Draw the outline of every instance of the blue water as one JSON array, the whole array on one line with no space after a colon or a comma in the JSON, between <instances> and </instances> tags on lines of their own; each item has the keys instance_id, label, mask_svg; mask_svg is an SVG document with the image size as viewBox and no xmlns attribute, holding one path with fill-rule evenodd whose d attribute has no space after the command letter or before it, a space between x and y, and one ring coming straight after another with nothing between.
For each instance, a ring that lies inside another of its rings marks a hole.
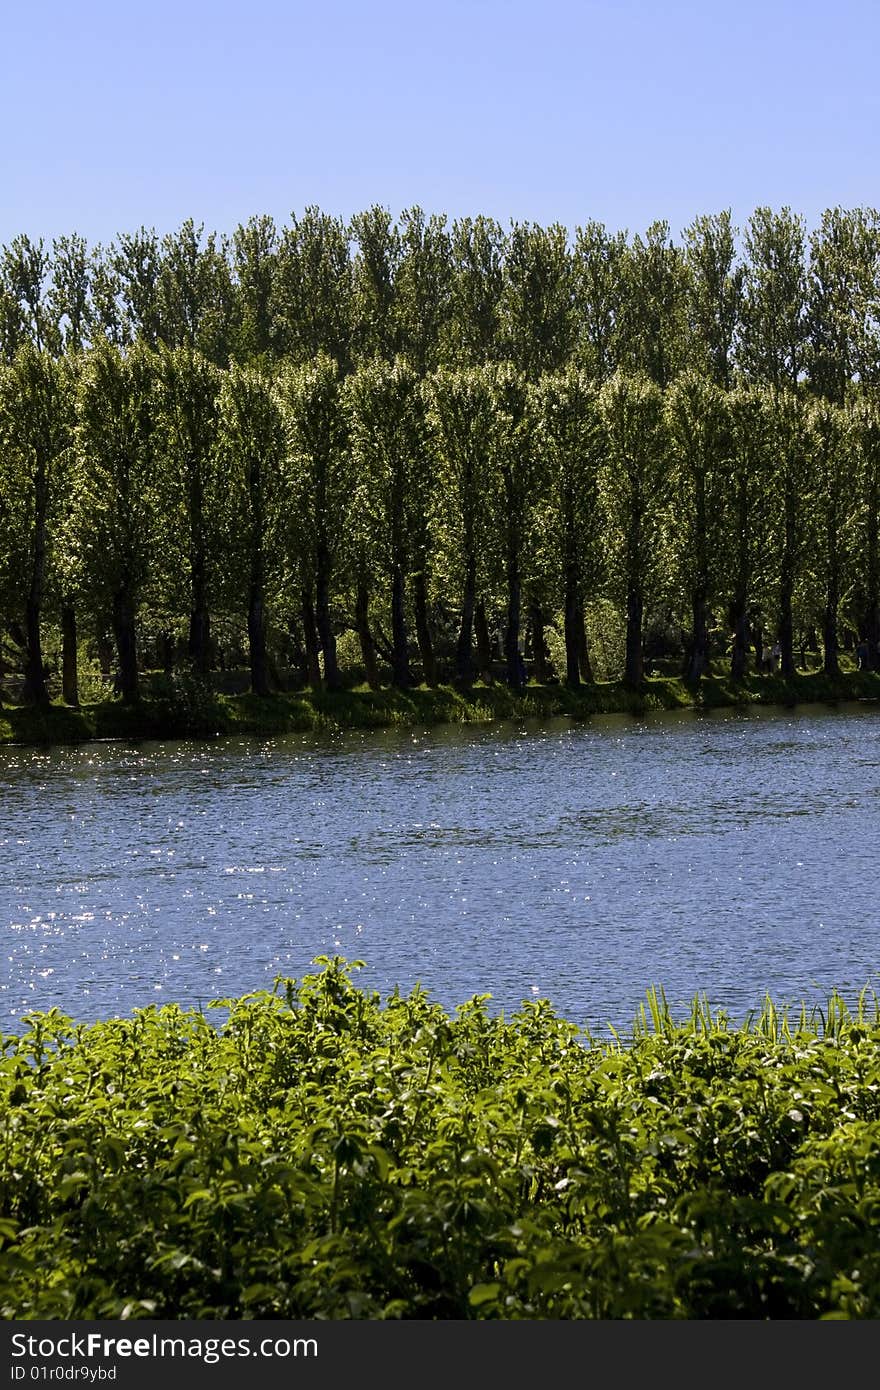
<instances>
[{"instance_id":1,"label":"blue water","mask_svg":"<svg viewBox=\"0 0 880 1390\"><path fill-rule=\"evenodd\" d=\"M843 709L598 718L587 726L559 720L538 724L256 739L0 750L0 1022L10 1032L28 1011L56 1006L84 1021L173 1000L189 1005L270 986L277 975L302 976L319 953L363 959L360 983L384 992L420 983L449 1008L481 992L508 1013L524 999L547 997L565 1017L601 1033L628 1026L651 983L662 984L673 1006L682 1010L698 990L739 1018L770 992L778 1003L822 1000L833 986L853 1000L863 985L879 985L880 718L875 706Z\"/></svg>"}]
</instances>

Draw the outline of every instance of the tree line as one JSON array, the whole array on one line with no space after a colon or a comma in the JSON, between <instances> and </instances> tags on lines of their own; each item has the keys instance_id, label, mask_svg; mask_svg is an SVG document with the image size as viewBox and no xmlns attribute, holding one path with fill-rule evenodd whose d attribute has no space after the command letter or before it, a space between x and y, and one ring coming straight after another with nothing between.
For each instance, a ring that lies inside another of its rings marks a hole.
<instances>
[{"instance_id":1,"label":"tree line","mask_svg":"<svg viewBox=\"0 0 880 1390\"><path fill-rule=\"evenodd\" d=\"M77 652L84 639L113 652L121 697L137 700L144 633L205 676L219 661L217 630L238 633L254 692L266 695L294 652L311 686L339 688L338 634L355 631L367 682L469 681L492 672L491 629L498 628L508 684L524 685L523 634L537 680L548 679L547 628L560 630L568 685L594 678L586 613L599 600L613 607L625 631L622 676L633 684L644 678L646 627L662 612L681 629L684 674L698 680L722 637L734 679L743 679L768 634L778 643L782 675L794 675L797 639L821 633L824 670L836 673L842 641L858 640L861 665L880 667L880 215L874 209L829 209L812 235L790 209L757 208L740 237L728 212L697 218L676 244L663 221L630 238L591 221L570 236L565 227L441 217L372 207L347 223L311 207L282 228L259 216L222 239L189 222L165 238L144 229L92 250L76 235L45 245L20 235L0 251L0 618L5 666L21 670L26 701L47 702L46 629L58 632L63 698L77 703Z\"/></svg>"}]
</instances>

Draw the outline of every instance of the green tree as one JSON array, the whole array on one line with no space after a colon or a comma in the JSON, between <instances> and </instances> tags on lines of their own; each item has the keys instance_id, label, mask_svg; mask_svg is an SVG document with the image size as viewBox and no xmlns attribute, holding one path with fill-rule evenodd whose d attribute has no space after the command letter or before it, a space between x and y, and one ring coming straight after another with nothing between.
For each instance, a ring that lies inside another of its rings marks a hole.
<instances>
[{"instance_id":1,"label":"green tree","mask_svg":"<svg viewBox=\"0 0 880 1390\"><path fill-rule=\"evenodd\" d=\"M609 233L603 224L590 220L576 231L572 271L574 303L574 318L577 335L577 359L594 382L601 384L610 377L619 365L621 323L624 294L624 263L628 252L625 233Z\"/></svg>"},{"instance_id":2,"label":"green tree","mask_svg":"<svg viewBox=\"0 0 880 1390\"><path fill-rule=\"evenodd\" d=\"M725 523L720 561L727 578L726 590L729 601L729 617L732 633L731 676L734 681L741 682L747 673L751 618L757 617L757 597L766 584L768 564L768 517L770 477L775 464L772 403L769 392L763 387L742 386L727 395L731 442L726 480L726 499L723 505Z\"/></svg>"},{"instance_id":3,"label":"green tree","mask_svg":"<svg viewBox=\"0 0 880 1390\"><path fill-rule=\"evenodd\" d=\"M99 335L116 347L122 346L131 340L131 336L122 297L122 279L117 266L113 249L98 245L93 248L89 263L91 322L93 337Z\"/></svg>"},{"instance_id":4,"label":"green tree","mask_svg":"<svg viewBox=\"0 0 880 1390\"><path fill-rule=\"evenodd\" d=\"M536 470L533 452L532 425L528 385L525 376L508 362L487 369L491 395L491 423L489 445L489 484L488 503L492 536L497 538L496 543L487 547L487 553L497 553L501 564L506 598L505 609L504 646L507 682L512 689L520 690L525 682L520 650L523 580L523 553L537 501L534 491Z\"/></svg>"},{"instance_id":5,"label":"green tree","mask_svg":"<svg viewBox=\"0 0 880 1390\"><path fill-rule=\"evenodd\" d=\"M685 284L686 312L691 359L695 368L706 373L719 386L726 389L732 384L736 335L739 327L743 288L744 269L736 260L735 230L732 226L730 210L718 214L698 217L685 230Z\"/></svg>"},{"instance_id":6,"label":"green tree","mask_svg":"<svg viewBox=\"0 0 880 1390\"><path fill-rule=\"evenodd\" d=\"M349 413L356 477L355 507L359 526L368 536L368 549L376 558L378 571L389 580L392 636L391 651L392 679L401 688L412 684L406 621L406 582L413 560L413 537L426 504L425 449L423 414L417 373L400 357L390 364L379 358L361 366L346 382L345 398Z\"/></svg>"},{"instance_id":7,"label":"green tree","mask_svg":"<svg viewBox=\"0 0 880 1390\"><path fill-rule=\"evenodd\" d=\"M124 701L135 702L139 696L136 625L140 603L154 553L156 526L155 453L156 362L151 352L138 342L124 352L101 341L86 354L79 377L76 430L78 461L75 495L76 523L73 530L80 553L80 565L98 611L110 611L118 658L118 686Z\"/></svg>"},{"instance_id":8,"label":"green tree","mask_svg":"<svg viewBox=\"0 0 880 1390\"><path fill-rule=\"evenodd\" d=\"M808 500L810 525L813 534L809 548L815 558L815 578L820 588L823 622L823 668L827 675L839 674L839 625L840 609L848 579L848 552L853 509L852 466L850 423L844 411L826 401L811 405L808 418L809 441L812 458L812 497Z\"/></svg>"},{"instance_id":9,"label":"green tree","mask_svg":"<svg viewBox=\"0 0 880 1390\"><path fill-rule=\"evenodd\" d=\"M342 380L338 363L322 352L310 363L284 370L278 379L287 427L289 458L286 493L289 512L289 545L304 578L303 618L308 625L311 605L323 656L325 686L329 690L339 689L340 682L331 609L331 595L340 555L344 553L345 537L350 514L353 478L347 419L342 398Z\"/></svg>"},{"instance_id":10,"label":"green tree","mask_svg":"<svg viewBox=\"0 0 880 1390\"><path fill-rule=\"evenodd\" d=\"M39 350L57 351L59 344L58 328L48 290L50 265L50 258L42 240L34 242L23 233L13 239L0 253L0 293L3 309L2 331L6 353L10 360L20 345L27 339Z\"/></svg>"},{"instance_id":11,"label":"green tree","mask_svg":"<svg viewBox=\"0 0 880 1390\"><path fill-rule=\"evenodd\" d=\"M284 417L274 384L263 374L235 364L224 375L219 395L219 423L218 446L229 503L229 549L232 573L244 579L247 596L247 625L251 684L254 694L264 697L271 693L266 635L266 609L268 593L281 580L283 548L282 531L285 501L286 433Z\"/></svg>"},{"instance_id":12,"label":"green tree","mask_svg":"<svg viewBox=\"0 0 880 1390\"><path fill-rule=\"evenodd\" d=\"M453 270L450 239L444 215L427 216L419 206L404 210L400 218L399 255L395 272L395 305L400 351L419 376L423 376L439 364L447 331Z\"/></svg>"},{"instance_id":13,"label":"green tree","mask_svg":"<svg viewBox=\"0 0 880 1390\"><path fill-rule=\"evenodd\" d=\"M507 240L501 302L502 335L505 355L530 380L535 381L542 373L561 369L571 357L576 339L577 327L574 314L574 285L573 264L566 229L558 223L547 228L527 223L513 223Z\"/></svg>"},{"instance_id":14,"label":"green tree","mask_svg":"<svg viewBox=\"0 0 880 1390\"><path fill-rule=\"evenodd\" d=\"M387 209L376 205L352 217L350 231L357 248L353 264L353 338L356 358L365 361L377 356L392 361L401 347L401 328L397 277L402 255L401 236Z\"/></svg>"},{"instance_id":15,"label":"green tree","mask_svg":"<svg viewBox=\"0 0 880 1390\"><path fill-rule=\"evenodd\" d=\"M671 561L686 589L691 611L691 633L685 677L693 683L709 670L709 609L722 584L719 566L728 519L725 512L726 483L730 473L730 425L724 393L713 382L693 371L682 373L668 389L665 402L666 433L671 465Z\"/></svg>"},{"instance_id":16,"label":"green tree","mask_svg":"<svg viewBox=\"0 0 880 1390\"><path fill-rule=\"evenodd\" d=\"M877 380L880 360L880 213L863 207L851 210L836 208L825 210L820 226L810 238L810 253L807 313L808 338L806 357L811 387L820 395L837 405L842 405L855 379L865 385Z\"/></svg>"},{"instance_id":17,"label":"green tree","mask_svg":"<svg viewBox=\"0 0 880 1390\"><path fill-rule=\"evenodd\" d=\"M770 481L769 534L775 562L775 583L777 598L777 638L781 650L780 669L783 676L790 678L795 675L794 645L794 598L799 581L803 579L803 570L809 538L810 500L814 488L807 405L801 391L774 389L771 393L775 467Z\"/></svg>"},{"instance_id":18,"label":"green tree","mask_svg":"<svg viewBox=\"0 0 880 1390\"><path fill-rule=\"evenodd\" d=\"M223 504L228 495L221 472L218 450L221 371L189 346L163 351L159 358L158 414L161 424L162 475L166 490L162 521L165 534L162 552L166 565L173 564L177 586L182 586L181 600L189 610L188 654L196 670L204 674L210 669L210 603L217 567L222 564L221 545Z\"/></svg>"},{"instance_id":19,"label":"green tree","mask_svg":"<svg viewBox=\"0 0 880 1390\"><path fill-rule=\"evenodd\" d=\"M770 386L776 391L793 390L801 379L805 367L808 328L806 294L805 235L803 219L792 214L788 207L776 213L766 207L758 207L749 220L744 240L746 254L741 332L737 355L738 363L749 379Z\"/></svg>"},{"instance_id":20,"label":"green tree","mask_svg":"<svg viewBox=\"0 0 880 1390\"><path fill-rule=\"evenodd\" d=\"M256 216L236 228L232 240L235 294L237 299L235 318L237 328L236 359L245 363L268 361L273 345L273 307L278 260L278 232L271 216Z\"/></svg>"},{"instance_id":21,"label":"green tree","mask_svg":"<svg viewBox=\"0 0 880 1390\"><path fill-rule=\"evenodd\" d=\"M490 511L488 499L496 402L491 368L440 368L426 380L427 419L435 457L436 479L432 522L439 562L449 586L458 585L461 592L460 621L455 660L455 678L464 684L474 681L472 645L478 580L485 572L490 542Z\"/></svg>"},{"instance_id":22,"label":"green tree","mask_svg":"<svg viewBox=\"0 0 880 1390\"><path fill-rule=\"evenodd\" d=\"M120 234L108 251L100 256L106 267L97 273L97 299L110 341L128 343L138 339L151 349L157 346L163 335L162 304L159 288L162 265L162 250L156 230L142 227L135 232Z\"/></svg>"},{"instance_id":23,"label":"green tree","mask_svg":"<svg viewBox=\"0 0 880 1390\"><path fill-rule=\"evenodd\" d=\"M64 351L78 353L88 345L93 319L91 300L91 257L85 241L81 236L74 234L56 239L53 243L51 274L51 286L48 296L52 319L58 326L60 341Z\"/></svg>"},{"instance_id":24,"label":"green tree","mask_svg":"<svg viewBox=\"0 0 880 1390\"><path fill-rule=\"evenodd\" d=\"M491 218L481 216L454 221L452 232L452 277L446 358L450 362L465 365L480 365L504 356L501 336L506 238L501 226Z\"/></svg>"},{"instance_id":25,"label":"green tree","mask_svg":"<svg viewBox=\"0 0 880 1390\"><path fill-rule=\"evenodd\" d=\"M300 219L293 215L289 225L282 229L275 270L272 304L273 343L276 356L301 364L311 361L320 353L327 354L339 363L343 371L348 370L352 357L352 268L349 233L341 219L324 214L316 206L309 206Z\"/></svg>"},{"instance_id":26,"label":"green tree","mask_svg":"<svg viewBox=\"0 0 880 1390\"><path fill-rule=\"evenodd\" d=\"M72 427L72 403L68 367L27 341L19 349L11 365L0 370L0 582L6 611L22 622L24 661L24 699L31 704L47 704L49 699L43 657L41 628L49 573L53 560L53 531L66 506Z\"/></svg>"},{"instance_id":27,"label":"green tree","mask_svg":"<svg viewBox=\"0 0 880 1390\"><path fill-rule=\"evenodd\" d=\"M872 394L855 402L851 408L851 435L854 447L855 465L853 484L857 499L854 522L854 599L857 626L860 634L867 644L869 669L880 669L880 412L875 398Z\"/></svg>"},{"instance_id":28,"label":"green tree","mask_svg":"<svg viewBox=\"0 0 880 1390\"><path fill-rule=\"evenodd\" d=\"M668 224L660 220L648 227L644 240L636 234L621 261L623 292L619 318L619 361L630 373L643 372L661 388L665 388L685 363L687 349L686 316L686 276L683 251L671 242Z\"/></svg>"},{"instance_id":29,"label":"green tree","mask_svg":"<svg viewBox=\"0 0 880 1390\"><path fill-rule=\"evenodd\" d=\"M226 365L236 336L235 314L236 306L229 263L223 247L218 246L215 234L210 232L205 238L203 225L196 226L192 219L187 219L177 232L163 237L156 288L161 341L168 347L186 347L199 352L218 365Z\"/></svg>"},{"instance_id":30,"label":"green tree","mask_svg":"<svg viewBox=\"0 0 880 1390\"><path fill-rule=\"evenodd\" d=\"M610 591L623 604L626 617L625 660L624 680L635 686L643 680L643 627L646 596L657 575L661 552L663 520L669 493L662 391L643 373L627 375L617 371L601 389L600 402L608 449L600 480L601 493L607 525L606 537Z\"/></svg>"},{"instance_id":31,"label":"green tree","mask_svg":"<svg viewBox=\"0 0 880 1390\"><path fill-rule=\"evenodd\" d=\"M606 447L596 388L590 372L570 366L562 372L543 376L534 390L535 445L545 486L537 502L541 509L536 532L540 535L547 565L563 604L567 685L578 687L585 662L584 603L598 591L602 570L601 553L602 519L599 502L599 471Z\"/></svg>"}]
</instances>

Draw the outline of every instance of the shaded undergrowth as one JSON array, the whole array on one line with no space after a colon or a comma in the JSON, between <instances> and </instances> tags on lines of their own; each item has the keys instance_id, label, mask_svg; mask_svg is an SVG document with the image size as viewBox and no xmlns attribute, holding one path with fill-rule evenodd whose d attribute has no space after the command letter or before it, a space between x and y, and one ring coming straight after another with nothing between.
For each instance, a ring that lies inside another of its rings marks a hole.
<instances>
[{"instance_id":1,"label":"shaded undergrowth","mask_svg":"<svg viewBox=\"0 0 880 1390\"><path fill-rule=\"evenodd\" d=\"M242 732L270 735L299 731L481 722L564 716L582 720L601 713L642 714L658 710L763 706L791 707L809 702L880 701L880 672L846 672L835 678L818 673L800 673L790 680L770 675L751 676L738 685L721 675L707 676L694 686L674 677L650 677L634 688L622 682L602 682L572 690L563 685L529 685L519 694L501 684L477 685L462 690L448 685L407 690L361 688L336 692L275 693L267 697L216 694L185 675L158 681L150 696L129 707L114 699L76 709L57 704L38 709L15 706L0 707L0 743L53 744L112 738L135 739L178 737L214 738Z\"/></svg>"}]
</instances>

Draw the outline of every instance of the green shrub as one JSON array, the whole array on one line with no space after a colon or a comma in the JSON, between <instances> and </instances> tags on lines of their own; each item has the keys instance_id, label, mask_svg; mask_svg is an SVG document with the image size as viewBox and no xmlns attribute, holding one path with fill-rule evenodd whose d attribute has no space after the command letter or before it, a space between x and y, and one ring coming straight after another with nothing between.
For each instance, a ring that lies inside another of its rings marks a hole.
<instances>
[{"instance_id":1,"label":"green shrub","mask_svg":"<svg viewBox=\"0 0 880 1390\"><path fill-rule=\"evenodd\" d=\"M6 1318L807 1318L880 1316L880 1253L875 1236L880 1199L880 1020L862 1007L853 1017L834 999L828 1013L790 1023L768 1007L742 1029L696 1005L691 1019L676 1025L656 997L629 1042L597 1043L557 1016L546 1002L527 1003L510 1018L491 1016L483 996L449 1014L420 990L386 999L355 988L346 962L321 958L322 973L212 1007L214 1017L168 1005L84 1028L54 1012L25 1019L26 1032L6 1038L0 1073L3 1157L0 1172L0 1309Z\"/></svg>"}]
</instances>

